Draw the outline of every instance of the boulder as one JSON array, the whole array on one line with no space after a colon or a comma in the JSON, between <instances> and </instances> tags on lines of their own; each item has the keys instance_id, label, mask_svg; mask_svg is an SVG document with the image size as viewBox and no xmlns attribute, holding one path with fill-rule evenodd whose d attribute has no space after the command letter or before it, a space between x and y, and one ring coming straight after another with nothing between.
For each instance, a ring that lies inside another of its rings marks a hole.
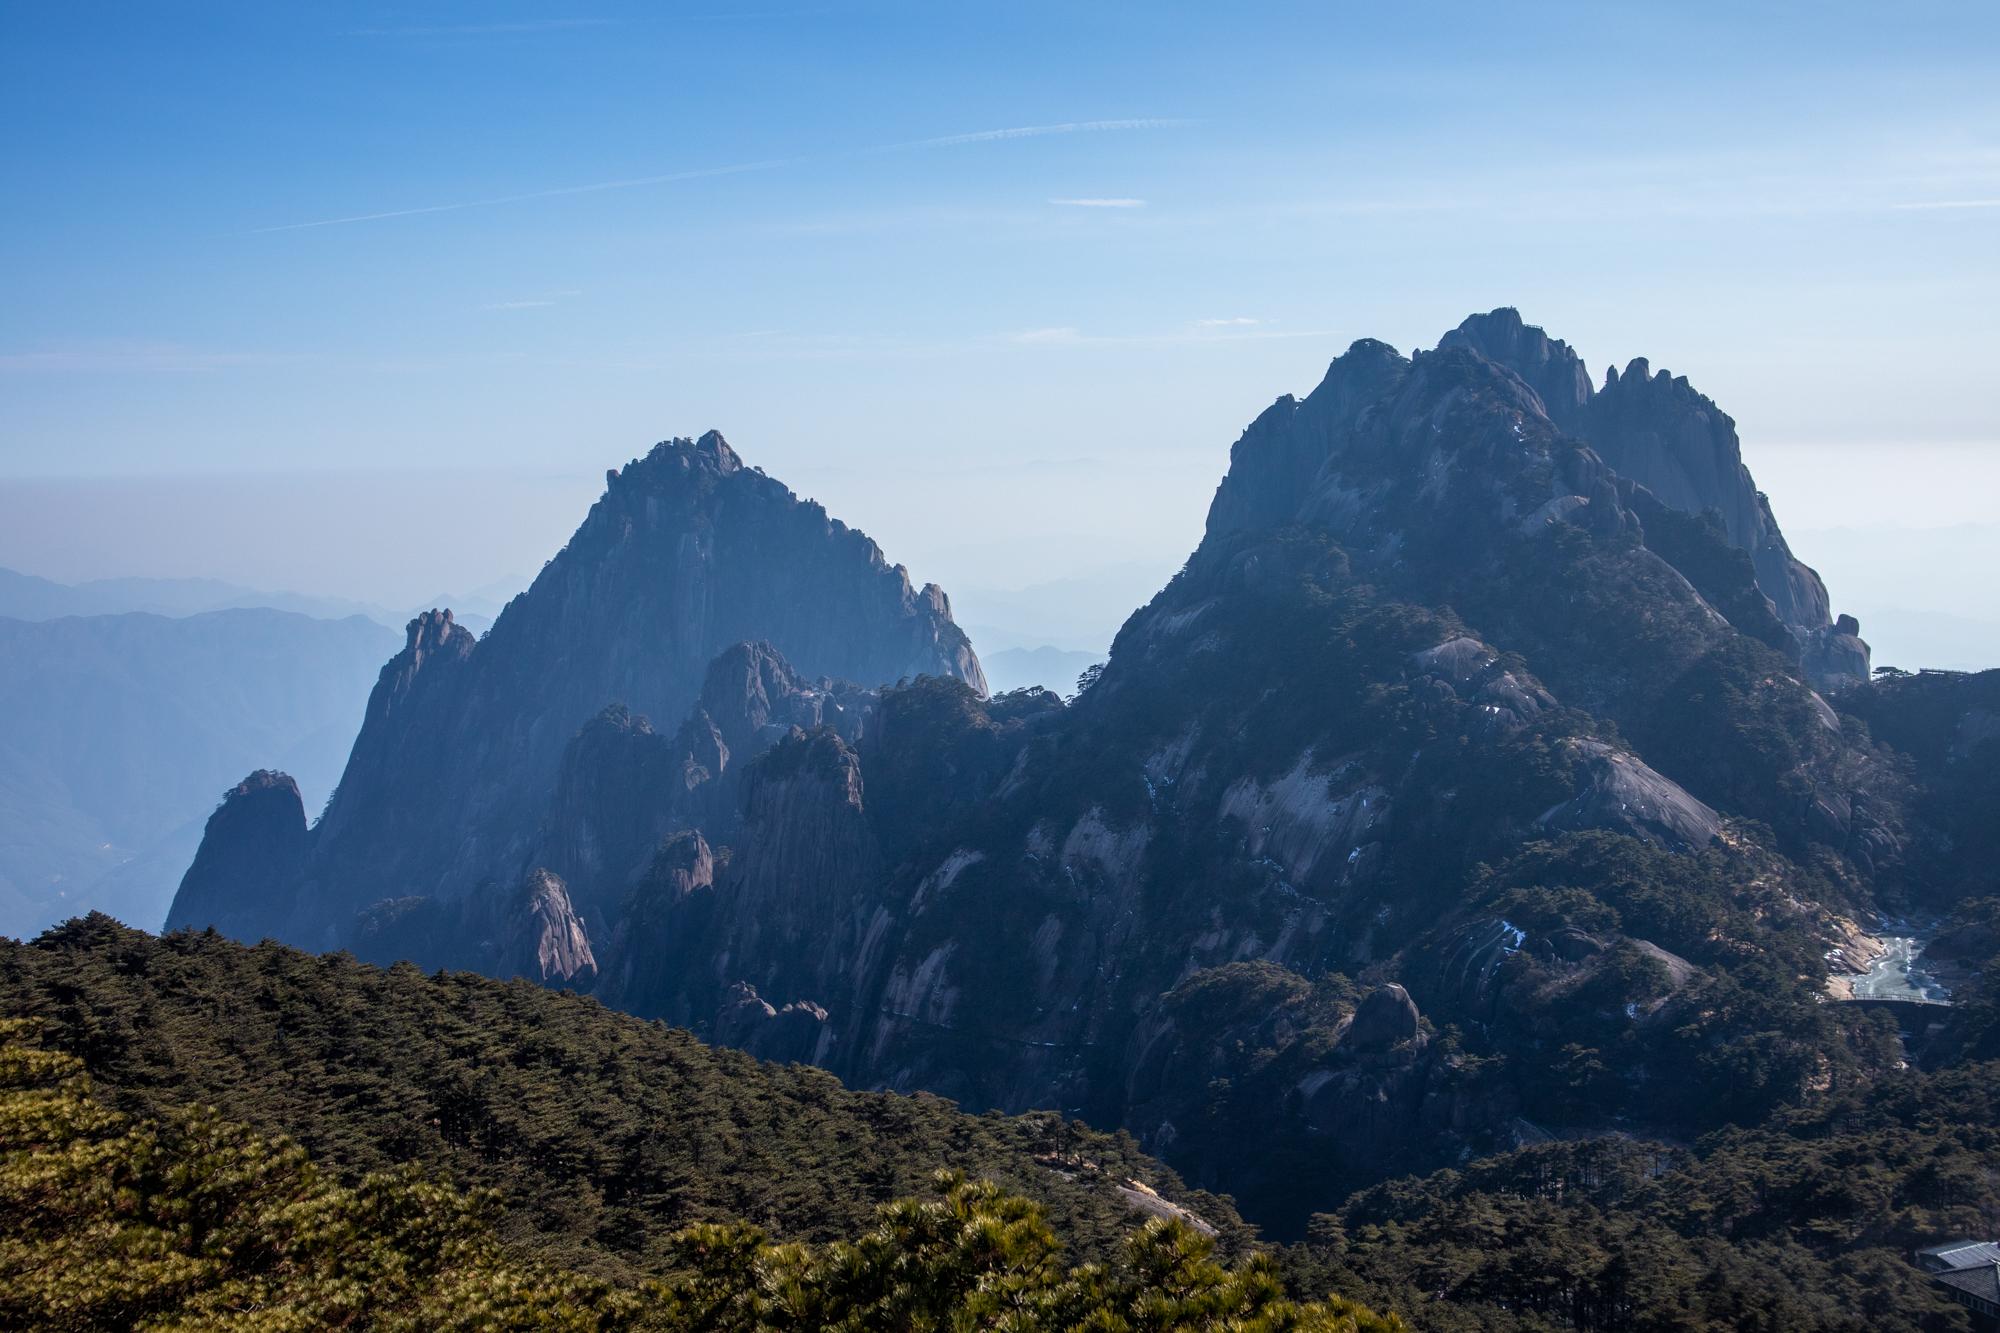
<instances>
[{"instance_id":1,"label":"boulder","mask_svg":"<svg viewBox=\"0 0 2000 1333\"><path fill-rule=\"evenodd\" d=\"M1357 1008L1343 1042L1361 1050L1385 1050L1416 1038L1420 1031L1420 1014L1417 1006L1404 987L1395 983L1388 983L1371 992Z\"/></svg>"}]
</instances>

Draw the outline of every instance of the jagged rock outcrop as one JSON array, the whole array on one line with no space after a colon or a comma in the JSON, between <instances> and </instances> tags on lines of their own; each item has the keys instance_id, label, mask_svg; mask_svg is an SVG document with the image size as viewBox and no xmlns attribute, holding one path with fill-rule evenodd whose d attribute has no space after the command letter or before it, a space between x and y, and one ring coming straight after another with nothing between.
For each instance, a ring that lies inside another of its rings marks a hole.
<instances>
[{"instance_id":1,"label":"jagged rock outcrop","mask_svg":"<svg viewBox=\"0 0 2000 1333\"><path fill-rule=\"evenodd\" d=\"M515 974L547 984L571 983L585 988L597 976L597 965L586 928L574 910L562 878L539 867L527 876L509 922L508 959L502 970L510 966Z\"/></svg>"},{"instance_id":2,"label":"jagged rock outcrop","mask_svg":"<svg viewBox=\"0 0 2000 1333\"><path fill-rule=\"evenodd\" d=\"M1810 677L1830 689L1842 689L1867 683L1871 673L1871 654L1868 646L1860 637L1860 624L1854 616L1843 614L1830 626L1822 626L1808 635L1804 642L1803 664Z\"/></svg>"},{"instance_id":3,"label":"jagged rock outcrop","mask_svg":"<svg viewBox=\"0 0 2000 1333\"><path fill-rule=\"evenodd\" d=\"M1601 389L1593 392L1585 363L1567 345L1524 323L1516 310L1505 308L1471 317L1445 337L1439 347L1465 347L1514 372L1539 395L1548 418L1566 433L1588 443L1619 476L1645 487L1662 502L1688 514L1716 513L1731 544L1751 554L1758 586L1802 643L1831 623L1826 590L1818 574L1793 557L1766 499L1743 463L1734 421L1683 377L1652 370L1646 358L1632 359L1622 373L1612 366ZM1855 640L1836 661L1812 660L1812 667L1829 666L1842 678L1850 677ZM1859 679L1868 676L1863 645Z\"/></svg>"},{"instance_id":4,"label":"jagged rock outcrop","mask_svg":"<svg viewBox=\"0 0 2000 1333\"><path fill-rule=\"evenodd\" d=\"M296 880L308 849L308 827L299 788L288 775L260 769L228 792L208 821L198 854L184 876L166 924L167 930L209 925L236 938L252 941L277 933L289 911L288 889Z\"/></svg>"},{"instance_id":5,"label":"jagged rock outcrop","mask_svg":"<svg viewBox=\"0 0 2000 1333\"><path fill-rule=\"evenodd\" d=\"M747 767L738 850L719 871L699 835L668 840L628 900L616 953L623 975L616 1001L635 1011L702 1026L715 1014L736 1014L737 1032L748 1019L732 1007L744 997L735 987L770 997L781 1011L794 1004L818 1014L815 1024L825 1024L822 996L848 1001L876 961L868 940L871 924L879 935L880 850L865 811L859 758L845 740L824 726L811 732L794 730ZM798 1044L755 1047L777 1058L820 1058L833 1040L832 1027L815 1027L809 1057ZM788 1032L798 1019L795 1014L780 1025Z\"/></svg>"},{"instance_id":6,"label":"jagged rock outcrop","mask_svg":"<svg viewBox=\"0 0 2000 1333\"><path fill-rule=\"evenodd\" d=\"M712 1029L715 1041L750 1052L760 1058L783 1063L820 1063L826 1058L832 1037L825 1010L809 1002L793 1002L779 1009L764 1001L753 986L740 982L733 985L717 1015Z\"/></svg>"},{"instance_id":7,"label":"jagged rock outcrop","mask_svg":"<svg viewBox=\"0 0 2000 1333\"><path fill-rule=\"evenodd\" d=\"M605 953L605 973L596 993L606 1003L647 1018L667 1018L691 1026L712 1011L715 886L718 863L713 849L700 831L691 829L674 833L661 842L644 871L635 878L620 904Z\"/></svg>"},{"instance_id":8,"label":"jagged rock outcrop","mask_svg":"<svg viewBox=\"0 0 2000 1333\"><path fill-rule=\"evenodd\" d=\"M1590 376L1582 358L1564 341L1549 337L1542 329L1525 324L1516 310L1502 307L1484 315L1473 315L1441 338L1439 348L1463 347L1514 372L1536 393L1546 415L1562 431L1578 438L1587 438L1594 393Z\"/></svg>"},{"instance_id":9,"label":"jagged rock outcrop","mask_svg":"<svg viewBox=\"0 0 2000 1333\"><path fill-rule=\"evenodd\" d=\"M871 541L742 461L718 433L671 441L607 476L607 489L569 543L478 641L441 610L412 620L404 650L383 669L344 777L290 881L268 885L274 931L293 943L332 948L350 939L362 912L383 899L424 898L441 905L507 893L544 848L576 879L585 914L604 911L627 856L673 821L673 804L655 791L661 770L680 762L683 793L719 776L731 751L803 719L858 728L847 694L801 683L835 678L871 686L923 675L944 675L984 692L982 672L940 589L916 589ZM673 748L614 718L576 742L585 749L565 774L564 757L581 727L614 703L636 717L687 719ZM719 652L739 643L756 643L708 686L723 693L690 718ZM177 907L175 921L202 925L229 907L213 897ZM792 676L779 681L770 664L779 653ZM600 797L607 803L593 819L575 817Z\"/></svg>"}]
</instances>

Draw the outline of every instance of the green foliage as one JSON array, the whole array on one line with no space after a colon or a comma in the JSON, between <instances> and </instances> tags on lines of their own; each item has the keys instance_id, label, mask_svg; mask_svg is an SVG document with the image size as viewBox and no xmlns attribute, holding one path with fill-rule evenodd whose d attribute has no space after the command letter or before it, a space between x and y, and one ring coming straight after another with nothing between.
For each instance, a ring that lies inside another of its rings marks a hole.
<instances>
[{"instance_id":1,"label":"green foliage","mask_svg":"<svg viewBox=\"0 0 2000 1333\"><path fill-rule=\"evenodd\" d=\"M1057 1241L1035 1204L946 1172L935 1181L931 1197L900 1200L881 1209L875 1228L858 1240L821 1247L774 1245L751 1227L708 1226L685 1233L677 1243L678 1268L662 1312L667 1326L727 1333L759 1333L770 1328L866 1332L884 1329L1088 1330L1092 1333L1139 1333L1143 1330L1212 1330L1216 1333L1391 1333L1404 1325L1343 1297L1301 1305L1287 1299L1274 1261L1260 1254L1229 1270L1214 1260L1214 1242L1178 1218L1153 1219L1131 1237L1122 1264L1064 1269Z\"/></svg>"},{"instance_id":2,"label":"green foliage","mask_svg":"<svg viewBox=\"0 0 2000 1333\"><path fill-rule=\"evenodd\" d=\"M1812 693L1803 682L1784 635L1771 635L1761 600L1730 593L1723 600L1745 623L1725 627L1701 599L1689 596L1681 572L1652 552L1624 541L1601 540L1568 525L1558 525L1533 542L1505 543L1492 563L1442 561L1430 569L1433 599L1446 598L1489 638L1522 652L1559 699L1622 734L1649 764L1713 806L1772 826L1787 849L1802 849L1811 830L1808 815L1817 786L1852 787L1829 781L1840 760L1839 737L1823 726ZM1736 587L1735 556L1718 554L1715 569L1696 568L1697 582ZM1699 534L1670 519L1681 542L1672 543L1680 554ZM1753 617L1743 610L1754 602L1761 611Z\"/></svg>"},{"instance_id":3,"label":"green foliage","mask_svg":"<svg viewBox=\"0 0 2000 1333\"><path fill-rule=\"evenodd\" d=\"M60 927L31 944L0 943L0 1013L43 1019L46 1045L81 1057L114 1108L160 1121L178 1104L214 1104L229 1120L294 1139L346 1183L410 1162L461 1185L499 1192L498 1231L524 1255L617 1279L662 1271L671 1234L694 1222L748 1221L786 1239L830 1240L865 1228L877 1205L921 1189L939 1167L963 1169L1044 1204L1060 1233L1087 1258L1116 1254L1130 1211L1113 1187L1130 1176L1190 1205L1238 1245L1247 1232L1227 1202L1188 1192L1124 1136L1100 1134L1051 1114L969 1116L940 1098L851 1092L821 1069L763 1064L738 1052L707 1047L685 1032L608 1011L590 999L463 974L426 976L407 964L381 970L340 955L313 957L273 944L250 948L203 933L152 937L97 917ZM1061 1156L1091 1162L1090 1170L1057 1172L1046 1161Z\"/></svg>"},{"instance_id":4,"label":"green foliage","mask_svg":"<svg viewBox=\"0 0 2000 1333\"><path fill-rule=\"evenodd\" d=\"M1748 1124L1826 1088L1864 1081L1894 1067L1902 1056L1892 1037L1863 1012L1824 1002L1823 920L1798 905L1831 892L1742 833L1697 855L1675 854L1623 835L1590 831L1532 844L1472 877L1464 910L1474 921L1506 920L1524 932L1523 947L1473 984L1441 973L1423 991L1439 1021L1458 1021L1477 1034L1481 1049L1506 1057L1527 1114L1544 1123L1600 1128L1610 1121L1686 1138L1729 1124ZM1448 955L1460 935L1447 931L1426 948Z\"/></svg>"},{"instance_id":5,"label":"green foliage","mask_svg":"<svg viewBox=\"0 0 2000 1333\"><path fill-rule=\"evenodd\" d=\"M350 1187L331 1182L297 1146L234 1126L205 1109L176 1110L160 1121L136 1121L105 1107L93 1096L79 1059L29 1045L27 1022L0 1019L0 1325L48 1329L169 1328L308 1330L360 1325L386 1330L534 1328L584 1330L629 1326L640 1308L635 1298L590 1280L512 1261L487 1226L491 1199L463 1194L408 1171L370 1173Z\"/></svg>"},{"instance_id":6,"label":"green foliage","mask_svg":"<svg viewBox=\"0 0 2000 1333\"><path fill-rule=\"evenodd\" d=\"M1646 491L1637 491L1627 501L1643 522L1646 546L1673 565L1735 629L1790 657L1797 657L1798 647L1755 582L1755 569L1750 553L1731 544L1719 516L1713 511L1695 516L1657 501Z\"/></svg>"},{"instance_id":7,"label":"green foliage","mask_svg":"<svg viewBox=\"0 0 2000 1333\"><path fill-rule=\"evenodd\" d=\"M1659 1329L1943 1330L1965 1328L1962 1311L1939 1298L1905 1257L1911 1249L1943 1239L2000 1232L2000 1065L1984 1063L1932 1075L1909 1073L1778 1113L1761 1127L1724 1130L1685 1150L1617 1138L1529 1148L1419 1180L1392 1181L1353 1196L1337 1214L1316 1219L1312 1241L1287 1253L1287 1267L1301 1290L1343 1289L1377 1303L1423 1310L1425 1326L1438 1329Z\"/></svg>"},{"instance_id":8,"label":"green foliage","mask_svg":"<svg viewBox=\"0 0 2000 1333\"><path fill-rule=\"evenodd\" d=\"M927 676L883 690L878 714L862 747L871 821L892 864L923 850L940 855L936 839L950 830L953 818L978 805L1013 763L1026 736L1065 714L1061 697L1044 690L1020 690L983 701L964 681Z\"/></svg>"},{"instance_id":9,"label":"green foliage","mask_svg":"<svg viewBox=\"0 0 2000 1333\"><path fill-rule=\"evenodd\" d=\"M290 1330L361 1326L376 1329L713 1330L717 1333L891 1329L1161 1331L1229 1333L1394 1333L1403 1326L1343 1297L1303 1306L1286 1299L1274 1262L1260 1254L1229 1270L1214 1260L1214 1242L1178 1218L1152 1220L1132 1235L1121 1265L1065 1268L1057 1238L1037 1204L957 1173L940 1173L929 1197L891 1201L862 1236L817 1247L774 1243L745 1223L696 1225L667 1241L668 1276L623 1287L513 1258L491 1229L492 1197L464 1194L408 1170L368 1174L350 1188L323 1175L298 1146L229 1124L210 1110L176 1110L161 1121L136 1121L99 1104L77 1058L32 1046L25 1020L0 1020L0 1321L11 1327Z\"/></svg>"},{"instance_id":10,"label":"green foliage","mask_svg":"<svg viewBox=\"0 0 2000 1333\"><path fill-rule=\"evenodd\" d=\"M2000 795L2000 736L1991 723L2000 710L2000 669L1976 673L1936 671L1900 673L1842 693L1837 701L1850 723L1862 722L1874 739L1905 757L1913 786L1909 884L1912 896L1932 910L1947 910L1960 900L2000 894Z\"/></svg>"}]
</instances>

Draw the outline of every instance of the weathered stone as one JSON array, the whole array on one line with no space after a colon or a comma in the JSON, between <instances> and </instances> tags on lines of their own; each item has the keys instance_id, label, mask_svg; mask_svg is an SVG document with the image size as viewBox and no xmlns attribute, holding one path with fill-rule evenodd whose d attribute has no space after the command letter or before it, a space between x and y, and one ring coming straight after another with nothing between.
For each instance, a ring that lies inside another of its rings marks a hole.
<instances>
[{"instance_id":1,"label":"weathered stone","mask_svg":"<svg viewBox=\"0 0 2000 1333\"><path fill-rule=\"evenodd\" d=\"M569 983L584 987L596 979L597 965L584 924L573 909L563 879L539 867L527 876L512 918L514 972L547 984Z\"/></svg>"},{"instance_id":2,"label":"weathered stone","mask_svg":"<svg viewBox=\"0 0 2000 1333\"><path fill-rule=\"evenodd\" d=\"M1358 1006L1343 1041L1361 1050L1383 1050L1414 1039L1420 1032L1420 1015L1417 1005L1401 984L1390 983L1373 990Z\"/></svg>"}]
</instances>

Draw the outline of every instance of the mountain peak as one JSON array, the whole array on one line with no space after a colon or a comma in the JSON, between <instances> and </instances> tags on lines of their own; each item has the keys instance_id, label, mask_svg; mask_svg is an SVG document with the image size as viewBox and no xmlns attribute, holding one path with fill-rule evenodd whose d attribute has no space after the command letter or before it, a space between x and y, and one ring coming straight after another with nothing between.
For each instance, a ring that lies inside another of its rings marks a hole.
<instances>
[{"instance_id":1,"label":"mountain peak","mask_svg":"<svg viewBox=\"0 0 2000 1333\"><path fill-rule=\"evenodd\" d=\"M1511 370L1536 391L1546 415L1567 433L1578 434L1593 391L1583 359L1566 343L1550 337L1541 327L1526 324L1515 307L1501 307L1485 314L1471 315L1441 339L1438 348L1463 347Z\"/></svg>"},{"instance_id":2,"label":"mountain peak","mask_svg":"<svg viewBox=\"0 0 2000 1333\"><path fill-rule=\"evenodd\" d=\"M440 609L411 620L404 649L382 671L345 771L292 876L267 875L266 884L294 895L288 937L318 946L351 938L361 912L386 889L447 905L519 882L558 786L568 741L596 717L595 735L628 731L648 740L636 718L686 719L712 677L734 673L731 707L712 710L730 748L748 753L768 726L843 717L860 706L826 680L877 686L920 675L956 677L984 693L983 673L941 590L917 591L871 540L742 460L718 432L666 440L607 476L607 487L572 537L478 640ZM196 894L182 913L191 924L206 924L220 908ZM244 888L246 877L230 875L223 893ZM718 669L717 653L747 642ZM224 821L216 848L233 838Z\"/></svg>"},{"instance_id":3,"label":"mountain peak","mask_svg":"<svg viewBox=\"0 0 2000 1333\"><path fill-rule=\"evenodd\" d=\"M1817 573L1793 557L1771 511L1743 463L1734 421L1681 376L1653 370L1647 357L1633 357L1622 371L1608 369L1603 389L1593 390L1584 361L1565 343L1524 322L1516 309L1505 308L1470 317L1441 339L1439 347L1466 347L1514 372L1538 393L1549 417L1564 432L1588 444L1619 476L1643 486L1668 507L1697 516L1713 511L1720 516L1730 544L1750 554L1758 588L1803 646L1826 632L1831 622L1826 591Z\"/></svg>"},{"instance_id":4,"label":"mountain peak","mask_svg":"<svg viewBox=\"0 0 2000 1333\"><path fill-rule=\"evenodd\" d=\"M697 453L714 461L719 470L725 473L736 471L743 466L740 456L733 450L719 430L710 429L695 441L694 448Z\"/></svg>"}]
</instances>

